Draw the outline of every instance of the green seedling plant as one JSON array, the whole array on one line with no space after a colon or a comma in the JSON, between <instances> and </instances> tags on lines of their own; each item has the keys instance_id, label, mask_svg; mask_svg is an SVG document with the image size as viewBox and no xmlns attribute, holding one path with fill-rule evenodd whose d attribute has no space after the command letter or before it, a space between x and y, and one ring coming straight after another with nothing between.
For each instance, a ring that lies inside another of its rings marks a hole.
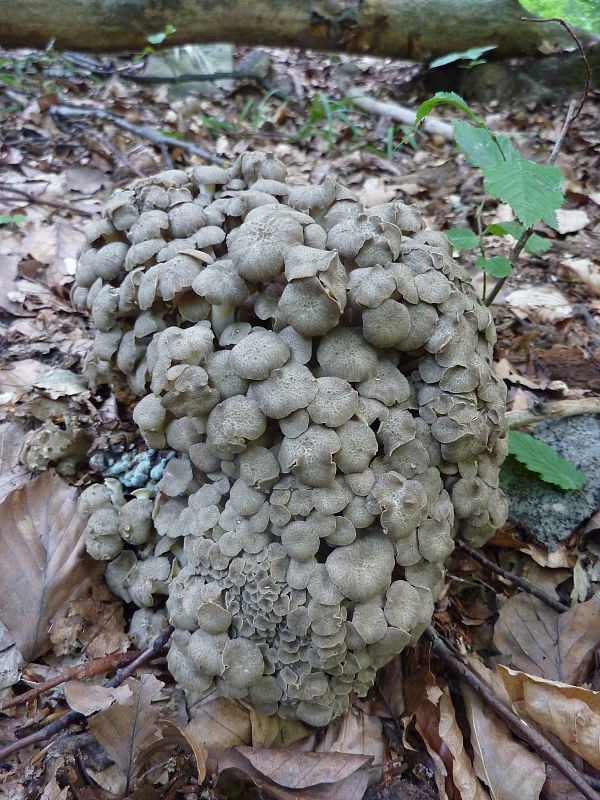
<instances>
[{"instance_id":1,"label":"green seedling plant","mask_svg":"<svg viewBox=\"0 0 600 800\"><path fill-rule=\"evenodd\" d=\"M134 60L137 62L142 60L146 56L155 52L155 46L163 44L167 37L176 32L176 28L172 24L167 24L163 30L147 36L145 40L149 43L143 50L135 55Z\"/></svg>"},{"instance_id":2,"label":"green seedling plant","mask_svg":"<svg viewBox=\"0 0 600 800\"><path fill-rule=\"evenodd\" d=\"M477 232L467 228L451 228L445 232L455 248L467 250L472 249L480 251L475 264L484 272L484 302L490 306L516 265L522 251L537 254L545 253L552 245L549 240L534 232L534 226L542 221L550 227L556 226L556 212L564 201L563 174L553 163L557 153L556 147L547 164L540 164L522 157L507 135L496 133L488 127L484 120L476 116L462 97L454 92L439 92L418 106L414 128L418 127L429 113L440 104L451 105L465 114L468 120L454 119L452 123L456 144L469 164L482 170L485 190L491 198L508 204L516 217L515 221L483 225L481 218L484 203L480 205L476 215L478 226ZM487 256L486 247L491 235L511 236L515 242L507 256ZM486 275L499 280L487 296Z\"/></svg>"},{"instance_id":3,"label":"green seedling plant","mask_svg":"<svg viewBox=\"0 0 600 800\"><path fill-rule=\"evenodd\" d=\"M456 144L469 164L481 170L487 195L510 206L516 219L512 221L484 225L481 218L486 197L476 211L477 231L467 228L451 228L445 232L455 249L479 251L475 265L484 272L483 300L488 306L492 304L507 279L515 268L522 251L534 254L545 253L551 246L550 240L534 232L534 226L542 222L551 228L556 226L556 212L564 201L564 175L554 164L563 137L573 117L573 104L569 110L566 123L547 163L539 164L522 157L508 136L496 133L488 127L485 121L475 115L462 97L452 92L439 92L418 106L414 128L418 126L435 107L441 104L451 105L465 114L468 120L454 119L452 123ZM509 434L509 454L544 481L566 490L579 490L585 484L585 476L552 448L529 434L511 430ZM491 236L511 236L514 242L507 256L489 256L485 248ZM487 274L498 280L490 293L486 293L486 278Z\"/></svg>"},{"instance_id":4,"label":"green seedling plant","mask_svg":"<svg viewBox=\"0 0 600 800\"><path fill-rule=\"evenodd\" d=\"M296 141L301 141L311 138L316 135L323 135L327 141L328 151L332 150L337 141L345 135L345 131L349 130L351 134L351 141L356 141L360 138L361 130L351 118L350 114L353 110L352 101L346 98L334 99L319 91L315 96L308 117L299 130L295 138Z\"/></svg>"}]
</instances>

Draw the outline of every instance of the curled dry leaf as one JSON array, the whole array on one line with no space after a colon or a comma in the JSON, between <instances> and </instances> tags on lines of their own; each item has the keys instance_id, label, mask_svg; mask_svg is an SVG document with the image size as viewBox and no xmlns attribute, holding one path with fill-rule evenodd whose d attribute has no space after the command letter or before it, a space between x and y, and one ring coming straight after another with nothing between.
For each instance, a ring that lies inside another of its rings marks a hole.
<instances>
[{"instance_id":1,"label":"curled dry leaf","mask_svg":"<svg viewBox=\"0 0 600 800\"><path fill-rule=\"evenodd\" d=\"M498 666L498 672L513 704L517 708L541 727L557 736L567 747L597 769L600 768L600 749L598 745L600 738L600 693L556 681L544 680L538 677Z\"/></svg>"},{"instance_id":2,"label":"curled dry leaf","mask_svg":"<svg viewBox=\"0 0 600 800\"><path fill-rule=\"evenodd\" d=\"M341 753L308 753L279 749L258 749L240 746L229 750L219 762L219 786L228 786L240 776L249 780L257 787L278 800L339 800L361 800L368 785L368 774L365 768L371 761L371 757Z\"/></svg>"},{"instance_id":3,"label":"curled dry leaf","mask_svg":"<svg viewBox=\"0 0 600 800\"><path fill-rule=\"evenodd\" d=\"M533 322L554 324L572 316L573 312L572 306L564 295L556 289L544 286L536 287L532 286L510 292L505 299L506 304L515 314L520 319L529 319Z\"/></svg>"},{"instance_id":4,"label":"curled dry leaf","mask_svg":"<svg viewBox=\"0 0 600 800\"><path fill-rule=\"evenodd\" d=\"M205 747L208 754L208 769L213 772L217 763L227 750L238 745L250 745L252 741L252 728L248 710L238 702L222 697L215 698L209 697L195 706L192 712L194 716L183 731L186 737Z\"/></svg>"},{"instance_id":5,"label":"curled dry leaf","mask_svg":"<svg viewBox=\"0 0 600 800\"><path fill-rule=\"evenodd\" d=\"M543 761L523 744L514 738L509 729L491 709L486 707L480 696L466 685L461 683L461 687L471 732L470 742L474 752L473 763L477 776L488 786L493 800L538 800L546 779L546 774ZM469 660L470 665L503 700L507 697L502 681L490 670L474 659Z\"/></svg>"},{"instance_id":6,"label":"curled dry leaf","mask_svg":"<svg viewBox=\"0 0 600 800\"><path fill-rule=\"evenodd\" d=\"M47 472L12 493L0 504L0 516L3 522L3 531L0 540L0 584L3 588L3 600L0 610L0 617L25 659L32 660L46 650L49 644L48 631L53 616L72 599L87 589L101 574L102 566L86 557L83 536L85 521L78 515L76 507L76 490L65 483L53 472Z\"/></svg>"},{"instance_id":7,"label":"curled dry leaf","mask_svg":"<svg viewBox=\"0 0 600 800\"><path fill-rule=\"evenodd\" d=\"M565 267L573 274L596 295L600 295L600 265L597 261L595 262L588 258L566 258L561 261L561 265Z\"/></svg>"},{"instance_id":8,"label":"curled dry leaf","mask_svg":"<svg viewBox=\"0 0 600 800\"><path fill-rule=\"evenodd\" d=\"M129 697L121 697L112 705L89 719L90 730L98 742L123 773L128 787L135 774L136 759L143 749L159 737L157 722L158 708L151 703L165 684L150 674L143 674L139 680L129 678L124 685L130 689Z\"/></svg>"},{"instance_id":9,"label":"curled dry leaf","mask_svg":"<svg viewBox=\"0 0 600 800\"><path fill-rule=\"evenodd\" d=\"M447 687L441 689L436 683L436 679L427 667L422 667L417 673L407 677L407 705L417 731L421 736L434 763L435 778L440 800L457 797L463 800L490 800L489 796L477 778L471 761L465 750L462 734L456 719L456 713Z\"/></svg>"},{"instance_id":10,"label":"curled dry leaf","mask_svg":"<svg viewBox=\"0 0 600 800\"><path fill-rule=\"evenodd\" d=\"M81 680L71 680L64 685L65 697L68 704L71 709L86 716L106 709L116 702L124 705L132 696L131 688L126 684L115 688L92 684Z\"/></svg>"},{"instance_id":11,"label":"curled dry leaf","mask_svg":"<svg viewBox=\"0 0 600 800\"><path fill-rule=\"evenodd\" d=\"M498 650L509 657L513 665L522 671L551 680L572 684L576 684L585 676L600 640L600 597L596 596L584 603L577 605L563 613L558 613L536 598L520 592L508 600L501 609L494 631L494 643Z\"/></svg>"},{"instance_id":12,"label":"curled dry leaf","mask_svg":"<svg viewBox=\"0 0 600 800\"><path fill-rule=\"evenodd\" d=\"M136 774L143 773L146 767L151 765L152 761L156 762L159 755L161 756L160 761L163 762L173 755L176 750L181 748L192 752L197 773L198 782L202 783L206 777L207 751L203 744L188 735L175 724L167 720L159 720L159 725L161 733L161 738L150 743L137 754L135 761Z\"/></svg>"}]
</instances>

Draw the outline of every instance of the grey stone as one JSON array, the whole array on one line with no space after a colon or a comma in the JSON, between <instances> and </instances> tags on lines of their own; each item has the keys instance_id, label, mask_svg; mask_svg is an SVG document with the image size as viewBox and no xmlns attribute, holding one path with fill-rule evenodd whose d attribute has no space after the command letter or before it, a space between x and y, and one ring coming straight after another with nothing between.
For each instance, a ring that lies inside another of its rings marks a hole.
<instances>
[{"instance_id":1,"label":"grey stone","mask_svg":"<svg viewBox=\"0 0 600 800\"><path fill-rule=\"evenodd\" d=\"M512 457L508 458L501 469L501 487L509 500L509 519L524 528L540 542L552 549L561 541L569 537L575 528L586 520L600 506L600 419L592 414L546 421L534 427L533 434L556 451L584 473L587 481L581 490L563 490L542 480L523 466Z\"/></svg>"}]
</instances>

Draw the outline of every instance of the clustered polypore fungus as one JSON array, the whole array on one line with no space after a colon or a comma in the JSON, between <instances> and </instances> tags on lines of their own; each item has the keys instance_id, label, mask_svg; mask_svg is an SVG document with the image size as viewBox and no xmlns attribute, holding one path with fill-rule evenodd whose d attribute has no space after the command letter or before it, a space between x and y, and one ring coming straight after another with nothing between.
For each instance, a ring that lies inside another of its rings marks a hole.
<instances>
[{"instance_id":1,"label":"clustered polypore fungus","mask_svg":"<svg viewBox=\"0 0 600 800\"><path fill-rule=\"evenodd\" d=\"M186 171L168 171L113 194L100 221L90 227L79 259L73 301L77 309L89 309L98 331L86 370L95 382L124 382L140 399L132 413L149 447L176 450L155 490L138 490L128 501L111 487L92 486L83 493L79 507L88 515L87 546L93 557L108 560L107 581L123 598L149 608L163 594L174 633L167 663L177 682L200 694L216 687L224 696L249 700L259 711L322 725L346 710L350 693L366 694L378 668L418 638L430 621L457 531L476 544L484 542L505 519L506 504L498 485L499 466L506 454L505 387L491 370L495 333L490 311L479 302L463 268L453 261L446 236L424 229L418 210L399 201L364 209L355 194L328 177L318 187L288 183L284 165L268 154L248 151L229 169L205 166Z\"/></svg>"}]
</instances>

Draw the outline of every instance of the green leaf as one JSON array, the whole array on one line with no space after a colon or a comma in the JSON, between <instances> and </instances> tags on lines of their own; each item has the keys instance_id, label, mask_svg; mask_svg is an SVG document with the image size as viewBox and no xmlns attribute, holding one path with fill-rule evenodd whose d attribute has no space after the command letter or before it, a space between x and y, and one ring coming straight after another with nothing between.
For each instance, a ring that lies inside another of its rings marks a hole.
<instances>
[{"instance_id":1,"label":"green leaf","mask_svg":"<svg viewBox=\"0 0 600 800\"><path fill-rule=\"evenodd\" d=\"M561 206L564 199L562 184L564 177L558 168L552 165L540 165L526 159L520 158L484 167L485 188L493 198L509 204L518 218L526 227L530 227L545 216L555 211Z\"/></svg>"},{"instance_id":2,"label":"green leaf","mask_svg":"<svg viewBox=\"0 0 600 800\"><path fill-rule=\"evenodd\" d=\"M479 238L472 230L465 228L452 228L445 231L445 234L456 249L471 249L477 247L479 244Z\"/></svg>"},{"instance_id":3,"label":"green leaf","mask_svg":"<svg viewBox=\"0 0 600 800\"><path fill-rule=\"evenodd\" d=\"M475 126L463 120L453 120L453 128L456 144L463 153L468 162L473 166L483 168L521 157L514 147L507 136L503 135L498 136L495 142L491 132L485 127Z\"/></svg>"},{"instance_id":4,"label":"green leaf","mask_svg":"<svg viewBox=\"0 0 600 800\"><path fill-rule=\"evenodd\" d=\"M585 477L582 472L578 470L567 460L559 456L555 450L539 440L528 434L510 430L509 435L509 453L521 463L530 471L536 473L546 482L554 484L565 490L579 489L585 484Z\"/></svg>"},{"instance_id":5,"label":"green leaf","mask_svg":"<svg viewBox=\"0 0 600 800\"><path fill-rule=\"evenodd\" d=\"M506 278L512 273L512 267L508 259L500 256L495 256L487 259L483 256L479 256L476 260L476 266L488 274L489 274L496 278Z\"/></svg>"},{"instance_id":6,"label":"green leaf","mask_svg":"<svg viewBox=\"0 0 600 800\"><path fill-rule=\"evenodd\" d=\"M537 234L532 234L525 244L524 249L527 252L533 254L541 254L547 252L552 246L552 241Z\"/></svg>"},{"instance_id":7,"label":"green leaf","mask_svg":"<svg viewBox=\"0 0 600 800\"><path fill-rule=\"evenodd\" d=\"M433 97L423 102L418 108L416 114L415 124L417 124L423 119L437 106L441 104L450 104L462 110L471 118L478 121L463 98L459 95L453 92L437 92Z\"/></svg>"},{"instance_id":8,"label":"green leaf","mask_svg":"<svg viewBox=\"0 0 600 800\"><path fill-rule=\"evenodd\" d=\"M429 69L432 69L452 63L459 60L469 60L471 61L477 59L483 54L491 50L496 49L496 45L487 45L489 46L473 47L462 52L453 52L433 60L429 65Z\"/></svg>"},{"instance_id":9,"label":"green leaf","mask_svg":"<svg viewBox=\"0 0 600 800\"><path fill-rule=\"evenodd\" d=\"M489 224L486 228L484 233L490 233L496 235L509 235L516 239L519 238L525 229L517 221L505 221L505 222Z\"/></svg>"}]
</instances>

